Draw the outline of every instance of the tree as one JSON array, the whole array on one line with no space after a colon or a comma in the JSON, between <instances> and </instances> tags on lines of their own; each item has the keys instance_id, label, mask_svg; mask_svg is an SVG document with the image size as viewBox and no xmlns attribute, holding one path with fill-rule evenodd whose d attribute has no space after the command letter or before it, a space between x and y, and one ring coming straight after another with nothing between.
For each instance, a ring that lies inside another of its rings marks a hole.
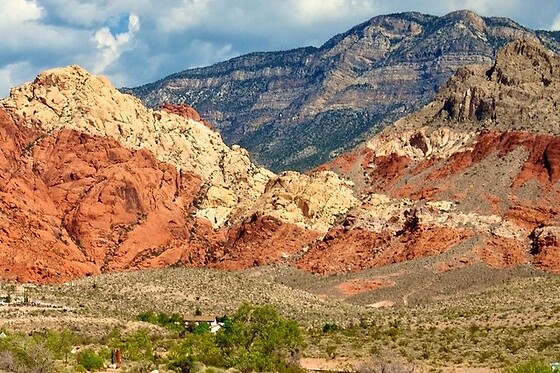
<instances>
[{"instance_id":1,"label":"tree","mask_svg":"<svg viewBox=\"0 0 560 373\"><path fill-rule=\"evenodd\" d=\"M33 338L26 336L13 335L1 340L0 345L0 370L5 370L17 373L50 373L55 371L53 356L42 340L37 340Z\"/></svg>"},{"instance_id":2,"label":"tree","mask_svg":"<svg viewBox=\"0 0 560 373\"><path fill-rule=\"evenodd\" d=\"M131 361L138 361L142 360L153 361L154 358L153 353L154 348L153 343L146 329L138 329L135 333L125 336L122 340L120 344L116 344L116 347L121 349L124 358Z\"/></svg>"},{"instance_id":3,"label":"tree","mask_svg":"<svg viewBox=\"0 0 560 373\"><path fill-rule=\"evenodd\" d=\"M186 361L198 361L208 366L221 367L226 367L223 351L216 345L216 340L214 335L210 333L188 333L181 344L180 344L171 350L170 355L172 366L176 367Z\"/></svg>"},{"instance_id":4,"label":"tree","mask_svg":"<svg viewBox=\"0 0 560 373\"><path fill-rule=\"evenodd\" d=\"M288 365L290 357L297 353L303 342L298 325L295 321L284 319L272 306L254 306L247 304L243 304L233 317L230 324L225 326L217 333L216 340L219 347L223 350L230 365L244 371L270 371L277 370L282 366Z\"/></svg>"},{"instance_id":5,"label":"tree","mask_svg":"<svg viewBox=\"0 0 560 373\"><path fill-rule=\"evenodd\" d=\"M71 351L75 340L75 336L72 332L68 330L64 330L59 332L50 330L47 333L45 341L45 345L53 354L56 359L63 359L66 363L68 360L68 355Z\"/></svg>"},{"instance_id":6,"label":"tree","mask_svg":"<svg viewBox=\"0 0 560 373\"><path fill-rule=\"evenodd\" d=\"M104 367L104 362L103 358L98 355L95 351L90 348L82 350L78 354L78 363L89 371L95 371L99 370Z\"/></svg>"}]
</instances>

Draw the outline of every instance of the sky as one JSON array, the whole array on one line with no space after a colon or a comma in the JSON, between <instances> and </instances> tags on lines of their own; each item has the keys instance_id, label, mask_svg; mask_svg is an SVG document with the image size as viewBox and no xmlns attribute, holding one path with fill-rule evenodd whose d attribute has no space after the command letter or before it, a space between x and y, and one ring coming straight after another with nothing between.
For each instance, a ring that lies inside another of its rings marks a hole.
<instances>
[{"instance_id":1,"label":"sky","mask_svg":"<svg viewBox=\"0 0 560 373\"><path fill-rule=\"evenodd\" d=\"M443 15L455 10L468 9L484 16L508 17L527 27L535 29L560 30L560 0L280 0L28 0L2 0L0 11L0 31L3 36L0 40L0 97L8 96L9 88L31 80L41 71L54 67L79 64L93 73L107 75L116 87L131 87L155 81L175 72L194 67L205 66L250 52L283 50L305 46L320 46L333 36L377 15L410 11L417 11L428 14Z\"/></svg>"}]
</instances>

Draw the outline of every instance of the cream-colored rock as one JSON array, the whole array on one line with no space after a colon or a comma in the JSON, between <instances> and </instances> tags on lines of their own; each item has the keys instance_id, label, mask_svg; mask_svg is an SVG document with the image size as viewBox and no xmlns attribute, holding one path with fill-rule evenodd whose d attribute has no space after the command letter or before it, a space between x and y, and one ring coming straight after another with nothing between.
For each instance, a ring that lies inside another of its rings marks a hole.
<instances>
[{"instance_id":1,"label":"cream-colored rock","mask_svg":"<svg viewBox=\"0 0 560 373\"><path fill-rule=\"evenodd\" d=\"M308 175L288 171L270 179L263 194L257 200L251 212L258 212L310 229L325 232L333 225L338 217L343 215L358 202L352 192L350 183L332 172L324 171Z\"/></svg>"},{"instance_id":2,"label":"cream-colored rock","mask_svg":"<svg viewBox=\"0 0 560 373\"><path fill-rule=\"evenodd\" d=\"M471 149L471 146L476 137L476 132L464 132L443 127L435 129L427 127L423 127L418 129L409 129L401 132L393 131L388 131L377 136L370 140L366 146L374 152L375 156L386 156L393 154L400 156L406 156L412 159L417 160L434 157L441 158L445 158L457 153ZM399 121L394 126L399 127Z\"/></svg>"},{"instance_id":3,"label":"cream-colored rock","mask_svg":"<svg viewBox=\"0 0 560 373\"><path fill-rule=\"evenodd\" d=\"M93 76L77 65L42 72L33 82L11 90L10 97L0 101L0 105L17 118L23 119L25 123L32 124L49 133L62 129L72 129L96 136L109 136L119 141L123 146L133 149L145 149L153 153L158 160L176 165L177 168L194 172L202 176L209 192L200 199L200 215L207 217L217 227L227 222L234 208L237 216L243 215L264 190L266 184L273 173L252 163L245 150L235 145L232 149L225 145L219 135L198 122L165 112L147 109L134 97L120 93L105 77Z\"/></svg>"},{"instance_id":4,"label":"cream-colored rock","mask_svg":"<svg viewBox=\"0 0 560 373\"><path fill-rule=\"evenodd\" d=\"M407 199L393 198L379 194L371 194L362 198L362 203L350 213L353 221L353 226L362 228L379 233L385 231L397 232L403 228L413 212L420 224L453 228L468 228L478 233L513 239L522 239L528 235L527 230L496 215L484 215L473 213L465 213L458 211L455 203L448 201L430 201L426 202Z\"/></svg>"}]
</instances>

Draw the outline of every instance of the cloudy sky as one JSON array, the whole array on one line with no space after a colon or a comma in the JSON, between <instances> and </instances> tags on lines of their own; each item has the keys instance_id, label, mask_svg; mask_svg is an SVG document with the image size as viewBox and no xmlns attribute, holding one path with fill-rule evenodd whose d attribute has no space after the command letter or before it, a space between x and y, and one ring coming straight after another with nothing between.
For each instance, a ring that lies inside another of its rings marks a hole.
<instances>
[{"instance_id":1,"label":"cloudy sky","mask_svg":"<svg viewBox=\"0 0 560 373\"><path fill-rule=\"evenodd\" d=\"M460 9L470 9L482 15L509 17L527 27L560 30L560 0L293 0L2 0L0 11L0 31L3 36L0 40L0 97L7 95L10 87L33 79L36 74L44 69L71 64L79 64L96 73L107 75L116 86L134 86L154 81L172 73L192 67L204 66L236 56L255 51L281 50L310 45L319 46L331 37L376 15L399 12L412 11L441 15Z\"/></svg>"}]
</instances>

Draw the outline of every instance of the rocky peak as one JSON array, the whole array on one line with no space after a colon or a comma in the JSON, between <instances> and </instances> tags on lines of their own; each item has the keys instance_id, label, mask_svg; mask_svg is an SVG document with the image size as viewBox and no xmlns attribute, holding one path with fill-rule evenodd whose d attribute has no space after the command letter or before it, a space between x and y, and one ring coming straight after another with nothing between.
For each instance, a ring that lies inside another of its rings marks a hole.
<instances>
[{"instance_id":1,"label":"rocky peak","mask_svg":"<svg viewBox=\"0 0 560 373\"><path fill-rule=\"evenodd\" d=\"M94 136L113 138L127 148L149 150L160 161L172 164L178 169L201 175L206 193L199 200L200 213L218 227L229 221L234 208L236 216L244 214L263 191L268 180L273 174L268 170L255 166L250 160L247 152L238 146L230 148L224 144L220 136L199 121L164 111L155 111L144 107L138 99L120 92L104 77L91 75L78 65L46 71L38 75L34 82L12 89L9 97L0 101L0 105L23 123L32 124L38 129L47 133L65 129L71 129ZM184 107L180 114L185 114Z\"/></svg>"},{"instance_id":2,"label":"rocky peak","mask_svg":"<svg viewBox=\"0 0 560 373\"><path fill-rule=\"evenodd\" d=\"M542 84L546 86L550 85L552 81L560 79L560 60L540 43L536 39L526 39L517 40L509 44L498 52L495 64L488 73L489 77L501 84L510 86L519 85L526 83L533 83Z\"/></svg>"},{"instance_id":3,"label":"rocky peak","mask_svg":"<svg viewBox=\"0 0 560 373\"><path fill-rule=\"evenodd\" d=\"M536 133L557 134L560 130L557 125L560 115L557 108L560 103L560 57L551 52L541 44L531 39L523 39L512 42L498 51L496 59L493 65L461 67L443 88L439 91L436 100L418 112L398 122L397 126L387 130L390 132L405 128L420 128L428 124L437 127L452 127L461 131L497 130L502 131L527 131Z\"/></svg>"}]
</instances>

